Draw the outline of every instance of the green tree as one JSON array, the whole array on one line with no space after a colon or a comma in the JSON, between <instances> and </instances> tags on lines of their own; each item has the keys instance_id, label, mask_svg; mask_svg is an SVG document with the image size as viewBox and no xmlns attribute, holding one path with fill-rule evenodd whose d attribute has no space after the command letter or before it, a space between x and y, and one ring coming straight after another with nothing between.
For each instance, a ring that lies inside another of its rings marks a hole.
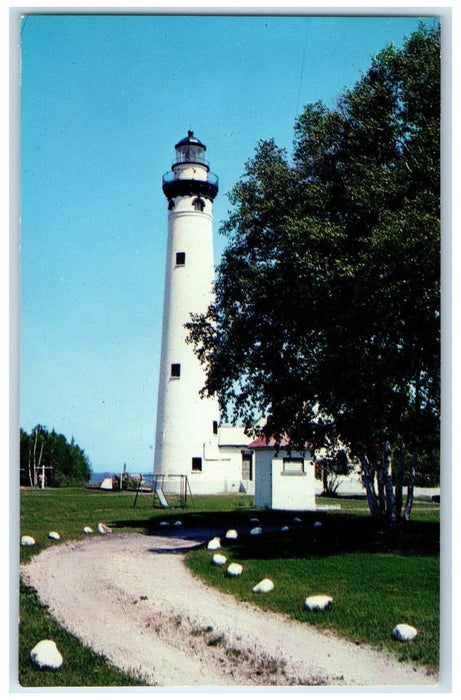
<instances>
[{"instance_id":1,"label":"green tree","mask_svg":"<svg viewBox=\"0 0 461 700\"><path fill-rule=\"evenodd\" d=\"M287 435L294 447L310 442L316 448L325 445L325 436L333 430L360 460L371 512L395 522L400 516L409 517L416 464L421 456L437 449L439 430L440 350L439 345L440 249L439 178L440 76L440 31L421 28L399 49L388 47L373 60L370 69L354 88L342 95L335 110L320 103L307 106L296 122L293 163L273 141L261 141L242 178L230 193L231 211L223 229L229 241L217 271L216 300L206 315L193 317L188 329L197 355L207 368L206 394L218 394L224 416L277 439ZM407 502L403 510L401 485L408 483ZM391 476L392 457L398 463L395 477ZM318 414L333 417L319 424Z\"/></svg>"},{"instance_id":2,"label":"green tree","mask_svg":"<svg viewBox=\"0 0 461 700\"><path fill-rule=\"evenodd\" d=\"M75 442L73 436L69 443L64 435L56 433L54 429L50 433L44 426L38 425L29 434L21 428L20 433L20 461L21 483L33 486L38 485L42 467L52 468L50 481L53 486L63 486L80 485L89 480L91 471L89 459L81 448Z\"/></svg>"}]
</instances>

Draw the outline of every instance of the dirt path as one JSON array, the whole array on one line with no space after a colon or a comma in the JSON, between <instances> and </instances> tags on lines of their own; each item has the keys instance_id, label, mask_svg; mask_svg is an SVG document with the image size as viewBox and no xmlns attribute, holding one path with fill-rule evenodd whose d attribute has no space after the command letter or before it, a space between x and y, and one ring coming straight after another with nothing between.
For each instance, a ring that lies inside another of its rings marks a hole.
<instances>
[{"instance_id":1,"label":"dirt path","mask_svg":"<svg viewBox=\"0 0 461 700\"><path fill-rule=\"evenodd\" d=\"M146 679L146 685L171 686L222 686L321 685L376 686L435 685L438 679L422 670L392 662L386 656L278 615L265 612L210 588L192 575L183 563L184 552L200 543L200 539L183 539L185 533L181 533L181 538L143 535L110 535L47 548L20 570L25 580L37 590L42 601L49 605L50 611L64 627L120 668L141 673Z\"/></svg>"}]
</instances>

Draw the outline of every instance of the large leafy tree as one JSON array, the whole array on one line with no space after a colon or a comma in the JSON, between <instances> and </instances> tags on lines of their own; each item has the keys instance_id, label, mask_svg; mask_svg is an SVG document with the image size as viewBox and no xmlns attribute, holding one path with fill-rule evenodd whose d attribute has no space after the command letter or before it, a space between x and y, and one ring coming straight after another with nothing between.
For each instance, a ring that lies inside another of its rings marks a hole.
<instances>
[{"instance_id":1,"label":"large leafy tree","mask_svg":"<svg viewBox=\"0 0 461 700\"><path fill-rule=\"evenodd\" d=\"M316 447L323 445L329 432L339 435L360 459L372 514L395 520L401 515L403 479L410 485L403 517L409 517L416 462L437 450L439 429L440 353L439 345L440 249L439 181L440 161L440 31L422 27L399 49L388 47L374 59L367 74L330 109L320 102L307 106L296 122L293 161L272 141L260 141L242 177L229 194L232 207L223 229L229 240L217 273L215 302L206 315L193 317L188 327L196 353L208 370L204 394L218 394L224 416L277 439L287 435L294 448L310 442ZM391 459L399 464L392 484Z\"/></svg>"}]
</instances>

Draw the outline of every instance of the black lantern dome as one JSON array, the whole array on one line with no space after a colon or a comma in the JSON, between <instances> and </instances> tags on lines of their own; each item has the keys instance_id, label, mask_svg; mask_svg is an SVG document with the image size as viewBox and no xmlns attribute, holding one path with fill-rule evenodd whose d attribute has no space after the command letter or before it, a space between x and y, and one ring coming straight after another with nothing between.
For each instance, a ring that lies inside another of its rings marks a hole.
<instances>
[{"instance_id":1,"label":"black lantern dome","mask_svg":"<svg viewBox=\"0 0 461 700\"><path fill-rule=\"evenodd\" d=\"M175 145L176 155L176 159L172 166L184 163L196 163L205 166L208 170L209 168L208 162L204 159L204 154L206 150L206 146L198 139L194 136L193 131L189 130L187 136L181 140Z\"/></svg>"}]
</instances>

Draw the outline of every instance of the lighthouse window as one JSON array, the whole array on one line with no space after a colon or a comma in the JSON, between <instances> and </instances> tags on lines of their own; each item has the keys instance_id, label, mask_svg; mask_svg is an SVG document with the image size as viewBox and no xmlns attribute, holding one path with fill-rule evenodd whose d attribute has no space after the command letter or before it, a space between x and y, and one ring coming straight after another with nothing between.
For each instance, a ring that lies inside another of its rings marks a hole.
<instances>
[{"instance_id":1,"label":"lighthouse window","mask_svg":"<svg viewBox=\"0 0 461 700\"><path fill-rule=\"evenodd\" d=\"M192 471L197 472L201 472L202 470L202 458L200 457L192 457Z\"/></svg>"},{"instance_id":2,"label":"lighthouse window","mask_svg":"<svg viewBox=\"0 0 461 700\"><path fill-rule=\"evenodd\" d=\"M216 435L218 434L218 421L214 420L216 421L213 421L213 434Z\"/></svg>"},{"instance_id":3,"label":"lighthouse window","mask_svg":"<svg viewBox=\"0 0 461 700\"><path fill-rule=\"evenodd\" d=\"M172 364L171 365L171 372L170 376L173 377L178 378L180 377L181 365L178 363L174 363Z\"/></svg>"},{"instance_id":4,"label":"lighthouse window","mask_svg":"<svg viewBox=\"0 0 461 700\"><path fill-rule=\"evenodd\" d=\"M198 197L194 199L192 203L196 211L203 211L205 206L205 204L204 200L199 197Z\"/></svg>"},{"instance_id":5,"label":"lighthouse window","mask_svg":"<svg viewBox=\"0 0 461 700\"><path fill-rule=\"evenodd\" d=\"M176 255L176 265L185 265L185 259L186 255L185 252L177 252Z\"/></svg>"}]
</instances>

